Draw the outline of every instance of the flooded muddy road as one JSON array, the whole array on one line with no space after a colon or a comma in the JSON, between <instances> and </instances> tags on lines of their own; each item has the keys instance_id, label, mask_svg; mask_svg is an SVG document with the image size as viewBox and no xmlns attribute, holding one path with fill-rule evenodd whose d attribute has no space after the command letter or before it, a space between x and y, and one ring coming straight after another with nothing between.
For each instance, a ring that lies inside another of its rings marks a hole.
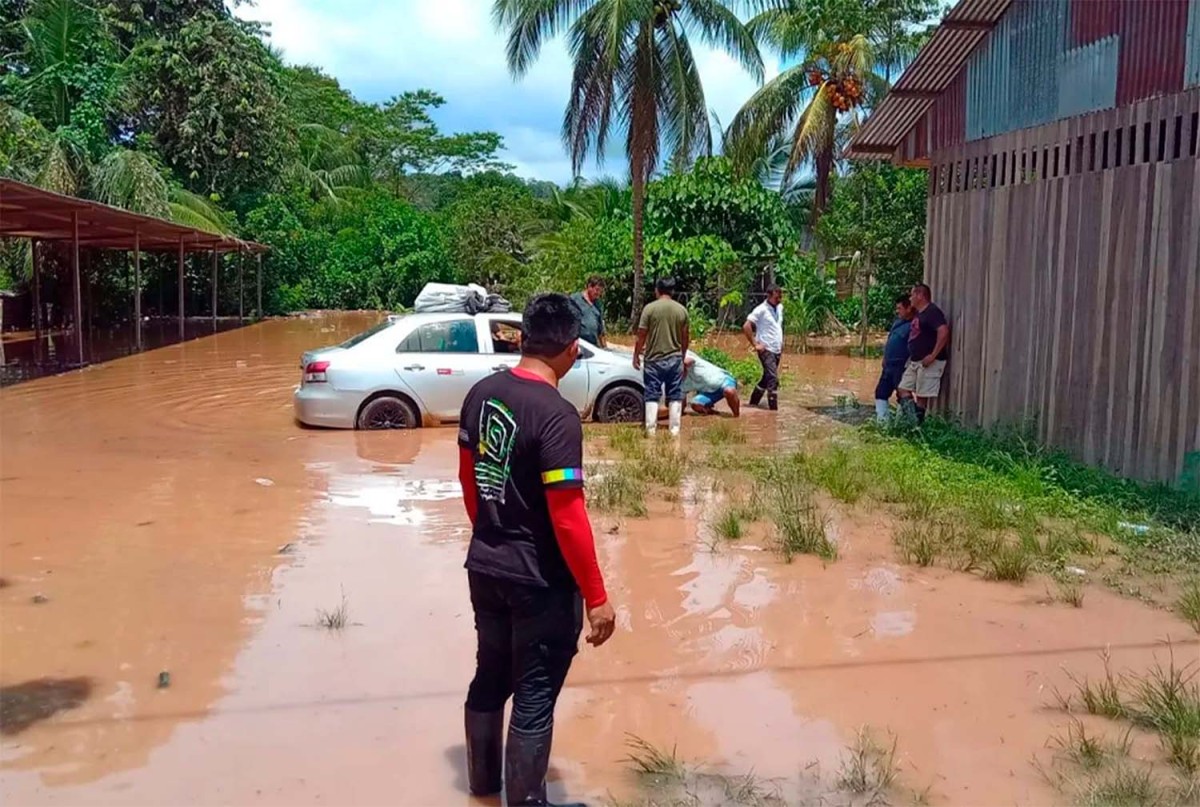
<instances>
[{"instance_id":1,"label":"flooded muddy road","mask_svg":"<svg viewBox=\"0 0 1200 807\"><path fill-rule=\"evenodd\" d=\"M473 637L463 561L467 523L458 495L453 429L381 434L300 430L290 417L300 351L346 338L373 321L363 314L267 322L0 391L0 707L0 799L6 804L470 804L464 781L460 709L473 664ZM632 787L623 762L628 735L676 750L682 758L779 780L783 794L813 762L830 771L859 726L869 724L896 733L904 780L937 804L1048 804L1062 801L1030 764L1064 718L1048 708L1050 687L1064 684L1063 668L1094 674L1108 646L1116 668L1149 663L1158 640L1194 638L1175 617L1095 589L1082 610L1044 604L1043 591L895 564L884 516L832 508L842 556L831 565L806 557L786 566L751 537L717 553L708 548L706 506L686 494L678 503L652 501L648 519L597 520L597 541L621 625L615 638L599 651L583 645L560 704L550 792L602 800ZM795 382L778 417L751 411L743 421L757 446L777 442L824 420L812 411L846 392L870 393L875 363L821 355L787 359ZM343 606L348 624L338 633L317 627L318 613Z\"/></svg>"}]
</instances>

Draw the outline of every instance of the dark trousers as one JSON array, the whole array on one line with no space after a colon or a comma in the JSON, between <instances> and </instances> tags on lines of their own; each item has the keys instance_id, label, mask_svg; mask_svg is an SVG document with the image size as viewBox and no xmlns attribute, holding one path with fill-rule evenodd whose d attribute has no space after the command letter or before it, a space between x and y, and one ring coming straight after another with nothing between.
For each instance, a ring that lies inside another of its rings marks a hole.
<instances>
[{"instance_id":1,"label":"dark trousers","mask_svg":"<svg viewBox=\"0 0 1200 807\"><path fill-rule=\"evenodd\" d=\"M543 735L552 728L554 708L577 648L583 617L582 602L578 591L562 588L544 588L516 583L475 572L469 572L469 585L477 635L477 666L475 676L469 687L466 705L469 710L483 713L501 711L510 696L514 699L508 728L514 733L530 737Z\"/></svg>"},{"instance_id":2,"label":"dark trousers","mask_svg":"<svg viewBox=\"0 0 1200 807\"><path fill-rule=\"evenodd\" d=\"M898 388L905 371L906 361L884 363L879 381L876 388L874 396L876 400L889 400Z\"/></svg>"},{"instance_id":3,"label":"dark trousers","mask_svg":"<svg viewBox=\"0 0 1200 807\"><path fill-rule=\"evenodd\" d=\"M757 406L766 392L770 408L775 409L777 404L777 393L779 385L778 370L781 354L772 352L768 350L764 350L758 353L758 357L762 366L762 378L752 393L750 401L751 406Z\"/></svg>"}]
</instances>

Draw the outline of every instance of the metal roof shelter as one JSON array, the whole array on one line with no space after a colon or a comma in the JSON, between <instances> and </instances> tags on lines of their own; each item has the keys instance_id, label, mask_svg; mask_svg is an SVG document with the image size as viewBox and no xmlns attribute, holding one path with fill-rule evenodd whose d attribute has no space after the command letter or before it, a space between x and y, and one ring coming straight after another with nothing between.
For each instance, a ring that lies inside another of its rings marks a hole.
<instances>
[{"instance_id":1,"label":"metal roof shelter","mask_svg":"<svg viewBox=\"0 0 1200 807\"><path fill-rule=\"evenodd\" d=\"M947 15L918 55L852 139L847 152L847 157L859 159L889 159L941 94L954 81L974 50L1005 14L1013 0L961 0Z\"/></svg>"},{"instance_id":2,"label":"metal roof shelter","mask_svg":"<svg viewBox=\"0 0 1200 807\"><path fill-rule=\"evenodd\" d=\"M184 335L184 257L186 253L209 252L213 255L212 286L214 323L217 315L217 272L219 255L224 253L255 254L258 260L257 291L258 313L262 312L262 256L269 248L261 244L182 225L159 218L139 214L96 202L56 193L10 179L0 178L0 236L71 243L76 338L79 364L84 364L79 259L79 247L132 251L134 255L135 288L141 289L140 256L142 251L175 252L178 258L178 317L180 340ZM40 287L40 262L35 248L33 287L35 303L35 330L41 335ZM134 313L137 348L142 347L141 318L141 294L134 294ZM243 319L241 296L239 292L239 317ZM239 288L243 276L239 268Z\"/></svg>"}]
</instances>

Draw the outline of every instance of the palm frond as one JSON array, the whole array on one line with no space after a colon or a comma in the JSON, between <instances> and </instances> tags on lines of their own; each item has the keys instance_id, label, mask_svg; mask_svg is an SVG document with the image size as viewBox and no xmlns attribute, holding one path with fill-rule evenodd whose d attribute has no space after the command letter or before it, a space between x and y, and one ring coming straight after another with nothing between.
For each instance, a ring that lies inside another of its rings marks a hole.
<instances>
[{"instance_id":1,"label":"palm frond","mask_svg":"<svg viewBox=\"0 0 1200 807\"><path fill-rule=\"evenodd\" d=\"M735 116L726 135L727 152L737 169L744 174L751 172L754 162L767 151L768 146L779 133L792 126L799 116L806 97L813 95L804 67L794 67L782 72L757 91L743 106Z\"/></svg>"},{"instance_id":2,"label":"palm frond","mask_svg":"<svg viewBox=\"0 0 1200 807\"><path fill-rule=\"evenodd\" d=\"M567 29L590 5L589 0L496 0L493 6L493 19L497 27L509 30L509 35L506 45L507 64L514 77L523 77L540 53L543 44Z\"/></svg>"},{"instance_id":3,"label":"palm frond","mask_svg":"<svg viewBox=\"0 0 1200 807\"><path fill-rule=\"evenodd\" d=\"M791 151L781 180L785 186L791 182L793 176L800 166L820 153L832 151L835 141L836 112L822 84L796 122L791 139Z\"/></svg>"},{"instance_id":4,"label":"palm frond","mask_svg":"<svg viewBox=\"0 0 1200 807\"><path fill-rule=\"evenodd\" d=\"M686 22L698 26L703 40L708 44L729 54L758 82L762 81L764 69L762 57L755 38L746 26L726 4L717 0L685 0L682 7L683 17Z\"/></svg>"},{"instance_id":5,"label":"palm frond","mask_svg":"<svg viewBox=\"0 0 1200 807\"><path fill-rule=\"evenodd\" d=\"M664 69L659 75L660 84L657 90L659 116L663 123L661 129L668 152L683 166L689 166L695 157L712 154L711 134L702 84L685 31L679 29L674 25L668 25L656 31L656 47Z\"/></svg>"},{"instance_id":6,"label":"palm frond","mask_svg":"<svg viewBox=\"0 0 1200 807\"><path fill-rule=\"evenodd\" d=\"M171 219L179 224L219 235L231 235L232 231L225 223L221 209L204 197L178 187L172 187L170 192L168 206Z\"/></svg>"},{"instance_id":7,"label":"palm frond","mask_svg":"<svg viewBox=\"0 0 1200 807\"><path fill-rule=\"evenodd\" d=\"M58 130L52 133L45 160L36 177L35 184L42 188L67 195L77 195L81 184L81 179L85 173L87 160L86 153L80 144L65 135L64 130Z\"/></svg>"},{"instance_id":8,"label":"palm frond","mask_svg":"<svg viewBox=\"0 0 1200 807\"><path fill-rule=\"evenodd\" d=\"M122 148L118 148L107 154L93 170L90 177L91 195L99 201L138 213L159 217L167 217L169 213L169 187L158 165L145 153Z\"/></svg>"}]
</instances>

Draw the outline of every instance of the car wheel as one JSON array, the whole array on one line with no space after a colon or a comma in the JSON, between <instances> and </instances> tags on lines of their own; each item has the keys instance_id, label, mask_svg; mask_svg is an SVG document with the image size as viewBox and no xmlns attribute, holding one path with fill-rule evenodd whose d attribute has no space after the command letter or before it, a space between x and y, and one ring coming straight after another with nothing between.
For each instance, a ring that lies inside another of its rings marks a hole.
<instances>
[{"instance_id":1,"label":"car wheel","mask_svg":"<svg viewBox=\"0 0 1200 807\"><path fill-rule=\"evenodd\" d=\"M412 404L401 398L393 396L381 396L370 401L361 409L357 421L357 428L361 430L406 429L417 428L420 424L420 419Z\"/></svg>"},{"instance_id":2,"label":"car wheel","mask_svg":"<svg viewBox=\"0 0 1200 807\"><path fill-rule=\"evenodd\" d=\"M608 423L620 423L641 422L644 414L644 406L643 395L640 390L627 386L619 386L605 391L600 398L596 407L596 418L599 422Z\"/></svg>"}]
</instances>

